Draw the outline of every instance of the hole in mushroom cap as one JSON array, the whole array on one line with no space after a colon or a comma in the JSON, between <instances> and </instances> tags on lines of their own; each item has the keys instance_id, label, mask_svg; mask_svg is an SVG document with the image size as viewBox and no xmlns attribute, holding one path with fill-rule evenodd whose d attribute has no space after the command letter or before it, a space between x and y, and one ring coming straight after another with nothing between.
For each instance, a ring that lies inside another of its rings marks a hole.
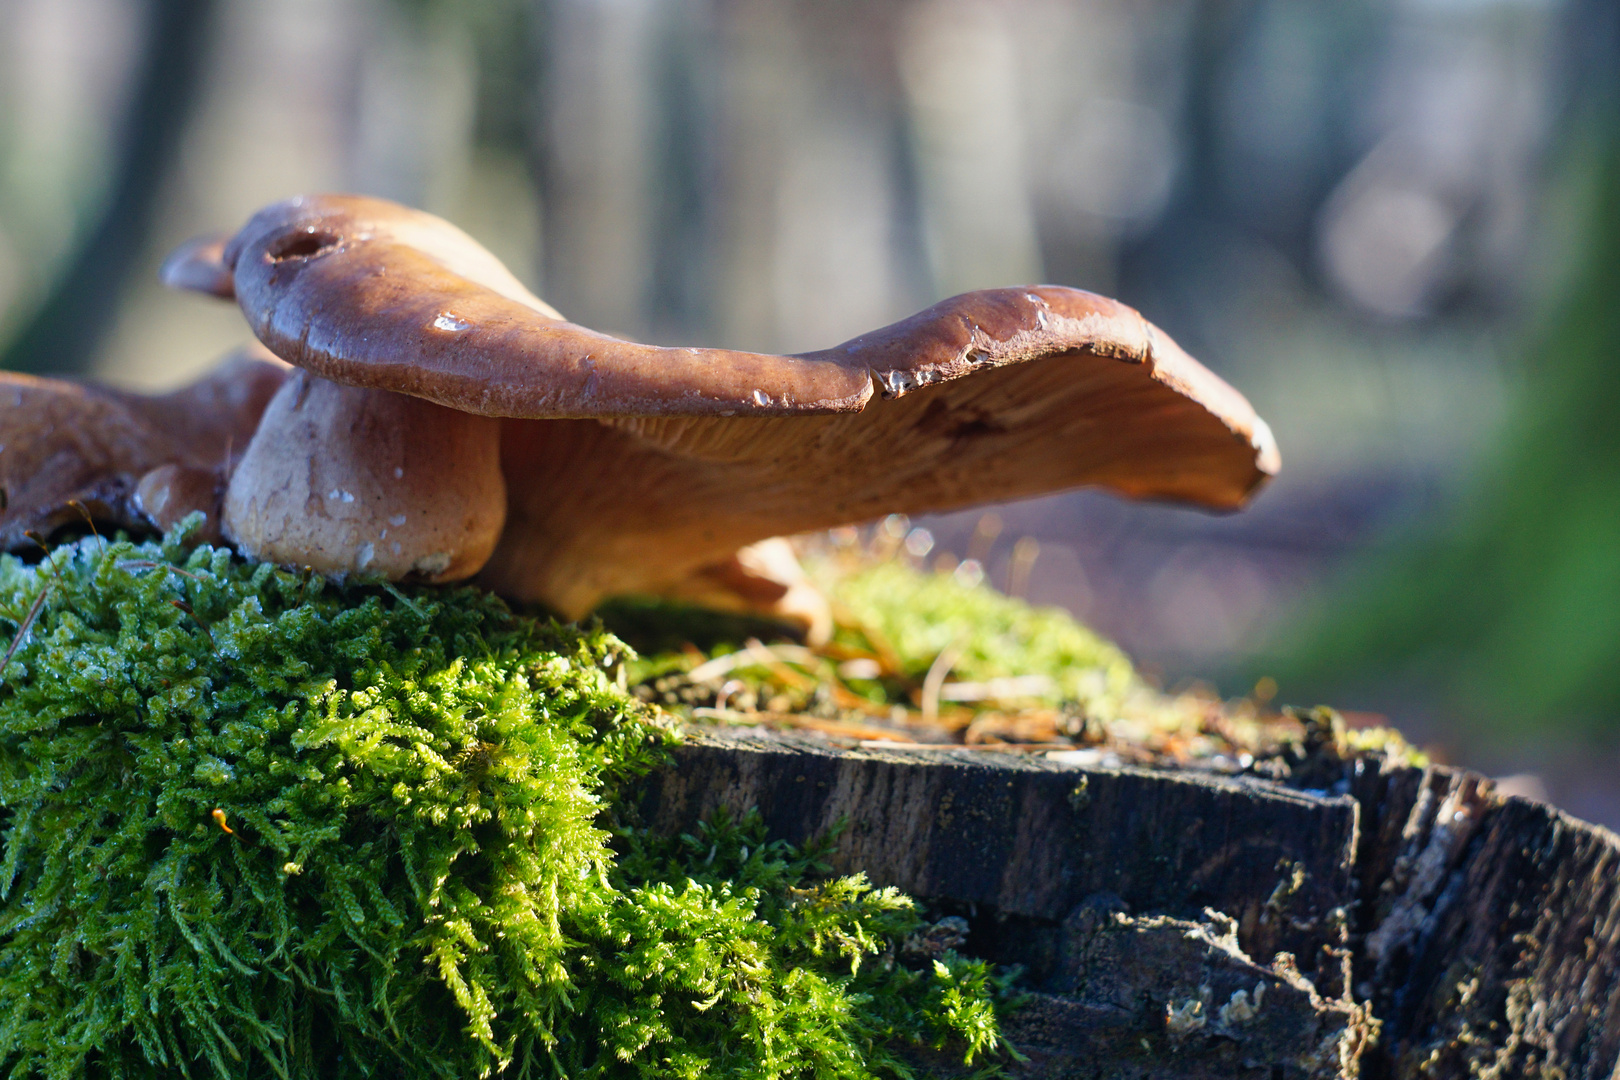
<instances>
[{"instance_id":1,"label":"hole in mushroom cap","mask_svg":"<svg viewBox=\"0 0 1620 1080\"><path fill-rule=\"evenodd\" d=\"M313 258L336 246L340 241L339 237L329 232L309 228L278 239L268 252L272 261L278 262L290 259L302 259Z\"/></svg>"}]
</instances>

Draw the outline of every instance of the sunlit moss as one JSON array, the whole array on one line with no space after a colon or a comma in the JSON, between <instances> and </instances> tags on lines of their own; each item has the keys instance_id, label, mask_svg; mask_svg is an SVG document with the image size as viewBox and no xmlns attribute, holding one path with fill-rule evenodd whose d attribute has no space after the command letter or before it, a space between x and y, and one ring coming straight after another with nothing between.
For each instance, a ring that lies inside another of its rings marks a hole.
<instances>
[{"instance_id":1,"label":"sunlit moss","mask_svg":"<svg viewBox=\"0 0 1620 1080\"><path fill-rule=\"evenodd\" d=\"M1257 772L1275 780L1311 739L1296 710L1272 705L1275 684L1257 686L1255 695L1226 701L1200 684L1166 692L1136 672L1122 651L1059 609L1035 606L956 573L930 571L882 545L811 548L806 564L835 613L832 641L810 646L792 640L787 627L764 620L709 612L648 599L617 603L603 613L609 624L644 646L648 654L627 667L633 693L695 723L764 725L851 741L892 740L949 745L994 745L1037 753L1085 749L1091 762L1202 767L1225 772ZM1424 759L1391 729L1350 727L1339 719L1336 756L1379 756L1412 765Z\"/></svg>"},{"instance_id":2,"label":"sunlit moss","mask_svg":"<svg viewBox=\"0 0 1620 1080\"><path fill-rule=\"evenodd\" d=\"M912 901L854 878L826 879L811 853L768 842L756 821L713 823L703 836L663 841L620 821L616 793L662 758L672 736L614 677L627 651L612 635L523 618L481 592L347 585L257 565L171 535L161 546L82 540L35 566L0 558L0 608L19 646L0 676L0 1067L10 1076L469 1077L497 1072L534 1076L905 1076L909 1047L939 1045L980 1064L997 1043L993 1002L1001 989L984 964L949 956L915 970L896 960L897 943L919 923Z\"/></svg>"},{"instance_id":3,"label":"sunlit moss","mask_svg":"<svg viewBox=\"0 0 1620 1080\"><path fill-rule=\"evenodd\" d=\"M839 638L846 643L891 654L906 675L921 679L940 654L951 651L953 678L972 681L1015 676L1044 676L1051 681L1048 698L1081 702L1094 711L1112 712L1136 683L1131 662L1120 649L1057 608L1035 607L983 585L963 586L952 575L921 572L902 562L888 559L851 572L825 572L820 576L840 610Z\"/></svg>"}]
</instances>

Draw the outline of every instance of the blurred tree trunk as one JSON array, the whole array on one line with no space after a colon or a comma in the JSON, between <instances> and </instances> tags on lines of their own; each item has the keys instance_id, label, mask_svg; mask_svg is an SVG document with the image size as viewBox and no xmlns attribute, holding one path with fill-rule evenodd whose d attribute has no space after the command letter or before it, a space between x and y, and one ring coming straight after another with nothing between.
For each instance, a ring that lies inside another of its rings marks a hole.
<instances>
[{"instance_id":1,"label":"blurred tree trunk","mask_svg":"<svg viewBox=\"0 0 1620 1080\"><path fill-rule=\"evenodd\" d=\"M89 367L114 322L125 283L144 251L164 184L175 166L181 138L196 99L210 42L216 0L148 0L144 5L141 47L127 109L115 139L116 148L106 198L97 220L85 235L44 301L5 350L0 369L36 372L82 372Z\"/></svg>"},{"instance_id":2,"label":"blurred tree trunk","mask_svg":"<svg viewBox=\"0 0 1620 1080\"><path fill-rule=\"evenodd\" d=\"M1306 645L1280 667L1286 690L1342 695L1344 686L1394 677L1421 691L1439 691L1449 712L1523 734L1547 724L1579 725L1608 741L1620 734L1620 93L1620 11L1611 4L1574 4L1567 53L1579 75L1570 81L1571 168L1585 196L1569 276L1528 354L1517 415L1495 466L1487 470L1472 509L1451 533L1417 539L1383 555L1350 586L1331 597Z\"/></svg>"}]
</instances>

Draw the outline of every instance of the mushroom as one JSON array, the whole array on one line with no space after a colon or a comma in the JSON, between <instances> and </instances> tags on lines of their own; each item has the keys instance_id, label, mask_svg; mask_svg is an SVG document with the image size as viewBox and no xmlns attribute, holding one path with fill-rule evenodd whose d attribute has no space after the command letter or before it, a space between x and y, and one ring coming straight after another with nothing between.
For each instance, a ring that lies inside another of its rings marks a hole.
<instances>
[{"instance_id":1,"label":"mushroom","mask_svg":"<svg viewBox=\"0 0 1620 1080\"><path fill-rule=\"evenodd\" d=\"M1090 293L1049 286L970 293L835 348L796 356L651 346L615 338L564 321L465 234L437 218L384 201L351 195L292 199L260 211L219 253L211 281L226 274L254 333L277 355L324 379L378 393L403 393L463 415L500 418L500 469L505 479L505 522L479 580L498 591L576 616L613 593L692 591L694 580L723 581L749 562L734 553L766 538L899 512L916 514L1094 484L1134 497L1172 498L1221 509L1239 506L1278 466L1271 435L1245 400L1132 310ZM227 497L225 528L252 550L265 550L261 523L237 516L236 485L281 483L253 477L260 442L277 438L273 406ZM302 558L329 543L304 531ZM470 556L440 578L478 571ZM355 564L358 538L335 542ZM289 458L277 478L302 466Z\"/></svg>"},{"instance_id":2,"label":"mushroom","mask_svg":"<svg viewBox=\"0 0 1620 1080\"><path fill-rule=\"evenodd\" d=\"M0 549L20 548L85 515L123 529L167 528L194 509L207 514L204 536L217 536L220 499L233 457L247 446L270 399L286 378L287 366L256 345L231 355L207 376L183 390L161 395L142 395L99 386L13 373L0 374Z\"/></svg>"},{"instance_id":3,"label":"mushroom","mask_svg":"<svg viewBox=\"0 0 1620 1080\"><path fill-rule=\"evenodd\" d=\"M1139 498L1168 498L1222 510L1239 507L1278 467L1270 433L1245 400L1127 306L1078 290L1047 285L969 293L829 350L789 356L637 344L571 324L523 287L491 254L444 221L379 199L336 195L293 199L261 210L229 242L195 241L165 265L169 283L236 299L260 342L302 371L283 382L231 476L223 504L223 531L249 555L341 573L356 569L450 581L471 576L511 598L544 602L568 618L584 614L606 596L627 593L673 594L806 612L805 591L770 538L897 513L937 511L1091 485Z\"/></svg>"},{"instance_id":4,"label":"mushroom","mask_svg":"<svg viewBox=\"0 0 1620 1080\"><path fill-rule=\"evenodd\" d=\"M223 506L224 529L246 555L263 560L311 567L324 573L376 572L395 580L413 574L427 581L459 580L478 572L494 550L506 513L506 491L499 462L500 422L492 418L455 411L414 396L342 385L298 371L276 394L231 478Z\"/></svg>"}]
</instances>

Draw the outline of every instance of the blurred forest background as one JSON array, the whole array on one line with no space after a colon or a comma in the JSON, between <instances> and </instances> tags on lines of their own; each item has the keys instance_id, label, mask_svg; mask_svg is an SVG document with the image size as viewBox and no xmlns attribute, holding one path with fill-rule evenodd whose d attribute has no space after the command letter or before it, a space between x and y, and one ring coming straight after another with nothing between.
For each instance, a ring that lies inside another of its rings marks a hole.
<instances>
[{"instance_id":1,"label":"blurred forest background","mask_svg":"<svg viewBox=\"0 0 1620 1080\"><path fill-rule=\"evenodd\" d=\"M912 548L934 559L980 558L994 584L1072 609L1173 687L1200 676L1231 696L1275 676L1282 700L1384 715L1451 758L1498 773L1538 773L1554 801L1585 817L1620 825L1620 143L1620 5L1598 0L141 0L0 0L0 365L158 388L188 379L247 335L235 308L161 291L154 273L164 254L189 235L237 227L259 205L307 190L355 190L395 198L456 220L571 319L659 342L789 351L827 346L969 288L1043 281L1086 287L1130 302L1248 395L1279 436L1284 473L1247 513L1224 518L1076 493L915 523Z\"/></svg>"}]
</instances>

